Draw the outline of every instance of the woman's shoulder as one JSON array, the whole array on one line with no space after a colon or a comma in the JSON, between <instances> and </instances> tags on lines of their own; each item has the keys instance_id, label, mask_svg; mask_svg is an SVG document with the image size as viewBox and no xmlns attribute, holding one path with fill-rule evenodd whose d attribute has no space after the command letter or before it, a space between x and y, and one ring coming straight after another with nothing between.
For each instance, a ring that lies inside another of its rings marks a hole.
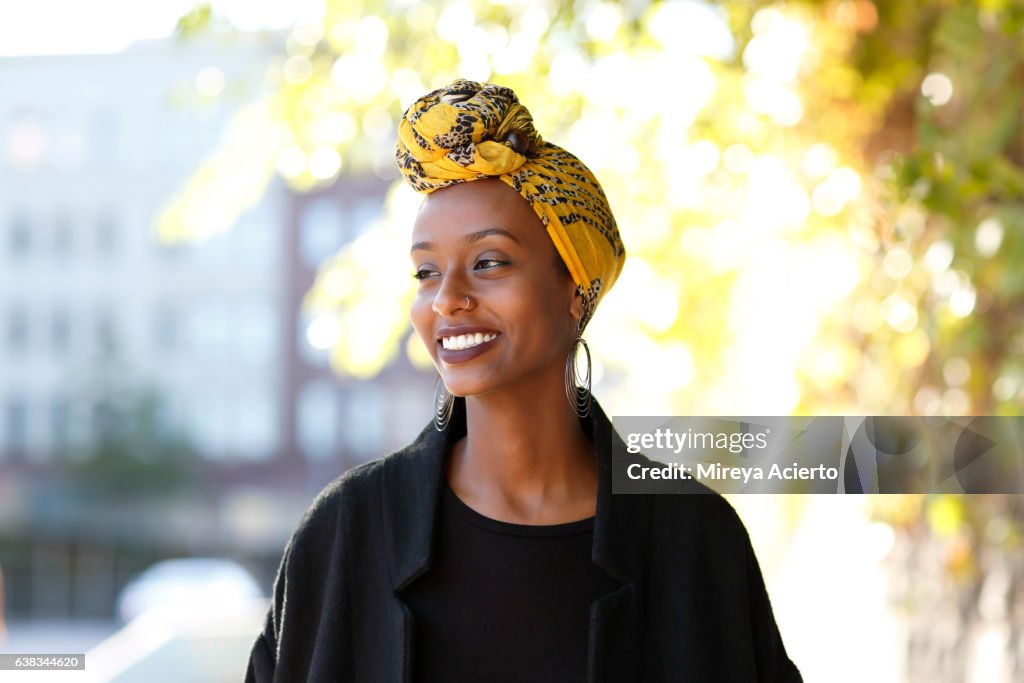
<instances>
[{"instance_id":1,"label":"woman's shoulder","mask_svg":"<svg viewBox=\"0 0 1024 683\"><path fill-rule=\"evenodd\" d=\"M667 533L684 534L691 537L723 540L730 539L745 545L748 541L747 531L738 513L726 497L704 484L695 480L686 480L678 483L675 492L654 494L652 512L654 525Z\"/></svg>"},{"instance_id":2,"label":"woman's shoulder","mask_svg":"<svg viewBox=\"0 0 1024 683\"><path fill-rule=\"evenodd\" d=\"M307 513L308 516L315 516L322 510L329 509L341 504L347 505L357 503L371 491L379 479L386 456L377 458L353 467L338 476L324 487L315 497Z\"/></svg>"},{"instance_id":3,"label":"woman's shoulder","mask_svg":"<svg viewBox=\"0 0 1024 683\"><path fill-rule=\"evenodd\" d=\"M345 525L345 519L363 508L371 497L375 479L378 478L383 459L379 458L352 468L336 478L320 490L302 516L293 533L291 545L303 546L307 539L315 543L333 535L341 527Z\"/></svg>"},{"instance_id":4,"label":"woman's shoulder","mask_svg":"<svg viewBox=\"0 0 1024 683\"><path fill-rule=\"evenodd\" d=\"M413 486L433 469L428 457L418 440L401 449L353 467L336 477L320 491L304 514L298 528L299 532L312 527L318 535L328 527L332 528L345 523L346 518L357 516L365 520L377 517L369 514L380 507L382 495L389 491L400 493L404 486Z\"/></svg>"},{"instance_id":5,"label":"woman's shoulder","mask_svg":"<svg viewBox=\"0 0 1024 683\"><path fill-rule=\"evenodd\" d=\"M698 524L720 530L743 528L742 522L730 502L718 492L695 478L651 480L641 482L645 486L632 489L637 493L649 495L654 499L653 512L656 521L694 525ZM620 448L615 454L618 461L615 465L617 471L625 471L632 463L646 470L665 465L641 453L630 453ZM621 477L615 482L631 488L638 485Z\"/></svg>"}]
</instances>

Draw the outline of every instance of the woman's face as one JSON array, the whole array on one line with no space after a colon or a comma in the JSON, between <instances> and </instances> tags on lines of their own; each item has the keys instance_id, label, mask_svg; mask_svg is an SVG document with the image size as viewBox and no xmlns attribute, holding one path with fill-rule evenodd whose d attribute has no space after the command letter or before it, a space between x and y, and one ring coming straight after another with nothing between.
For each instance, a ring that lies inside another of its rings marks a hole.
<instances>
[{"instance_id":1,"label":"woman's face","mask_svg":"<svg viewBox=\"0 0 1024 683\"><path fill-rule=\"evenodd\" d=\"M532 389L534 381L561 381L565 360L575 335L575 325L581 311L574 283L565 270L558 269L557 253L543 225L525 199L498 178L460 183L431 193L425 198L414 224L411 255L418 280L418 290L411 309L412 324L429 351L449 391L464 396L517 388Z\"/></svg>"}]
</instances>

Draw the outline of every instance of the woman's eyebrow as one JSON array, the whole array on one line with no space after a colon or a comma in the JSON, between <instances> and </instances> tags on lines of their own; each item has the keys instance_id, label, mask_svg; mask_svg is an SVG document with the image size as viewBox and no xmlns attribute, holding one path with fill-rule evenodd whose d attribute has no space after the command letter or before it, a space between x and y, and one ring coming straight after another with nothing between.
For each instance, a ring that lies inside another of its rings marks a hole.
<instances>
[{"instance_id":1,"label":"woman's eyebrow","mask_svg":"<svg viewBox=\"0 0 1024 683\"><path fill-rule=\"evenodd\" d=\"M517 243L520 242L518 238L510 232L501 228L488 228L486 229L464 235L460 241L467 245L472 244L488 236L496 235L506 237ZM431 250L434 246L433 242L424 241L413 243L410 251L414 252L418 250Z\"/></svg>"}]
</instances>

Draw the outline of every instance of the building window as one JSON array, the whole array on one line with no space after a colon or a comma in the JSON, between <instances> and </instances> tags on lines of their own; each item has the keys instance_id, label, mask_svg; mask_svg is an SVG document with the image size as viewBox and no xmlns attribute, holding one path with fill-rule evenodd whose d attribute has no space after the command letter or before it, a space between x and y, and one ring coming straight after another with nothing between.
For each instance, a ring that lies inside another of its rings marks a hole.
<instances>
[{"instance_id":1,"label":"building window","mask_svg":"<svg viewBox=\"0 0 1024 683\"><path fill-rule=\"evenodd\" d=\"M220 232L203 237L201 241L194 242L191 263L209 272L220 273L235 267L234 261L236 254L233 253L227 232Z\"/></svg>"},{"instance_id":2,"label":"building window","mask_svg":"<svg viewBox=\"0 0 1024 683\"><path fill-rule=\"evenodd\" d=\"M6 325L7 348L14 353L19 353L27 350L29 339L29 321L27 308L20 306L14 306L8 310Z\"/></svg>"},{"instance_id":3,"label":"building window","mask_svg":"<svg viewBox=\"0 0 1024 683\"><path fill-rule=\"evenodd\" d=\"M344 244L347 232L345 215L337 201L326 197L311 199L302 212L300 223L300 251L306 265L314 268L337 253Z\"/></svg>"},{"instance_id":4,"label":"building window","mask_svg":"<svg viewBox=\"0 0 1024 683\"><path fill-rule=\"evenodd\" d=\"M155 346L162 351L173 351L179 343L179 316L174 306L168 303L163 303L157 307L155 315L154 332Z\"/></svg>"},{"instance_id":5,"label":"building window","mask_svg":"<svg viewBox=\"0 0 1024 683\"><path fill-rule=\"evenodd\" d=\"M93 113L89 121L88 136L88 146L92 160L94 164L108 165L117 159L119 152L119 127L116 112L109 110L100 110Z\"/></svg>"},{"instance_id":6,"label":"building window","mask_svg":"<svg viewBox=\"0 0 1024 683\"><path fill-rule=\"evenodd\" d=\"M264 298L250 297L237 302L235 306L233 325L235 351L244 359L255 362L270 362L274 356L277 346L277 328L274 309L270 301Z\"/></svg>"},{"instance_id":7,"label":"building window","mask_svg":"<svg viewBox=\"0 0 1024 683\"><path fill-rule=\"evenodd\" d=\"M190 311L188 332L190 347L197 356L204 356L210 358L220 358L226 355L229 332L228 318L229 312L225 300L211 297L198 302Z\"/></svg>"},{"instance_id":8,"label":"building window","mask_svg":"<svg viewBox=\"0 0 1024 683\"><path fill-rule=\"evenodd\" d=\"M113 216L109 213L104 213L99 218L96 224L96 243L97 253L103 256L108 256L114 254L117 248L118 236L117 224Z\"/></svg>"},{"instance_id":9,"label":"building window","mask_svg":"<svg viewBox=\"0 0 1024 683\"><path fill-rule=\"evenodd\" d=\"M96 319L96 338L97 350L101 356L109 357L115 355L118 350L118 341L115 321L112 311L107 309L98 311Z\"/></svg>"},{"instance_id":10,"label":"building window","mask_svg":"<svg viewBox=\"0 0 1024 683\"><path fill-rule=\"evenodd\" d=\"M54 226L52 246L53 252L57 257L65 257L69 255L72 247L73 229L72 222L69 216L65 214L59 214L54 221Z\"/></svg>"},{"instance_id":11,"label":"building window","mask_svg":"<svg viewBox=\"0 0 1024 683\"><path fill-rule=\"evenodd\" d=\"M228 401L224 395L210 393L205 395L195 397L192 402L190 421L191 425L191 434L198 449L203 456L215 460L224 460L229 446L230 437L229 418L229 408Z\"/></svg>"},{"instance_id":12,"label":"building window","mask_svg":"<svg viewBox=\"0 0 1024 683\"><path fill-rule=\"evenodd\" d=\"M50 156L54 167L63 170L76 170L81 166L83 144L81 127L76 114L69 111L53 113L52 130L52 139L50 147Z\"/></svg>"},{"instance_id":13,"label":"building window","mask_svg":"<svg viewBox=\"0 0 1024 683\"><path fill-rule=\"evenodd\" d=\"M92 423L91 428L92 436L94 440L101 440L115 433L115 429L117 425L115 410L114 406L109 399L98 399L92 403L91 410L91 419Z\"/></svg>"},{"instance_id":14,"label":"building window","mask_svg":"<svg viewBox=\"0 0 1024 683\"><path fill-rule=\"evenodd\" d=\"M296 312L296 344L302 359L311 367L325 368L329 367L330 348L316 348L310 339L311 335L316 338L318 328L314 325L314 318L310 313L300 310Z\"/></svg>"},{"instance_id":15,"label":"building window","mask_svg":"<svg viewBox=\"0 0 1024 683\"><path fill-rule=\"evenodd\" d=\"M5 413L5 432L7 450L15 452L24 452L27 447L28 425L28 408L24 399L17 397L12 397L7 402Z\"/></svg>"},{"instance_id":16,"label":"building window","mask_svg":"<svg viewBox=\"0 0 1024 683\"><path fill-rule=\"evenodd\" d=\"M381 218L382 210L380 199L375 198L373 199L365 199L356 203L352 211L351 218L349 222L350 230L345 239L349 242L367 231L373 223L377 221Z\"/></svg>"},{"instance_id":17,"label":"building window","mask_svg":"<svg viewBox=\"0 0 1024 683\"><path fill-rule=\"evenodd\" d=\"M386 450L393 450L414 439L427 423L432 419L431 404L431 390L432 384L428 379L424 378L418 381L409 380L400 387L389 386L387 390L389 397L387 404L390 410L387 432L388 441L385 445Z\"/></svg>"},{"instance_id":18,"label":"building window","mask_svg":"<svg viewBox=\"0 0 1024 683\"><path fill-rule=\"evenodd\" d=\"M37 112L25 111L14 115L8 128L6 144L7 155L13 167L21 169L31 169L39 166L46 155L50 140L42 118Z\"/></svg>"},{"instance_id":19,"label":"building window","mask_svg":"<svg viewBox=\"0 0 1024 683\"><path fill-rule=\"evenodd\" d=\"M234 431L238 455L242 458L254 460L266 459L278 448L280 436L278 426L278 416L277 407L270 392L259 389L246 391L234 400L236 422Z\"/></svg>"},{"instance_id":20,"label":"building window","mask_svg":"<svg viewBox=\"0 0 1024 683\"><path fill-rule=\"evenodd\" d=\"M53 312L51 331L53 350L57 353L66 352L70 346L70 316L68 310L64 307L58 307Z\"/></svg>"},{"instance_id":21,"label":"building window","mask_svg":"<svg viewBox=\"0 0 1024 683\"><path fill-rule=\"evenodd\" d=\"M379 384L367 382L352 387L348 393L343 419L345 437L348 448L358 454L365 456L377 453L382 449L386 427L386 416L387 404L384 390Z\"/></svg>"},{"instance_id":22,"label":"building window","mask_svg":"<svg viewBox=\"0 0 1024 683\"><path fill-rule=\"evenodd\" d=\"M53 399L51 405L51 442L55 448L60 449L66 448L70 443L71 403L66 397L60 396Z\"/></svg>"},{"instance_id":23,"label":"building window","mask_svg":"<svg viewBox=\"0 0 1024 683\"><path fill-rule=\"evenodd\" d=\"M157 257L163 261L170 263L183 260L183 257L191 253L190 248L190 243L184 239L180 239L173 241L160 237L155 231L151 231L150 246Z\"/></svg>"},{"instance_id":24,"label":"building window","mask_svg":"<svg viewBox=\"0 0 1024 683\"><path fill-rule=\"evenodd\" d=\"M9 239L8 244L11 255L15 257L22 257L27 255L31 248L31 226L30 221L26 215L20 213L14 215L10 222L9 231Z\"/></svg>"},{"instance_id":25,"label":"building window","mask_svg":"<svg viewBox=\"0 0 1024 683\"><path fill-rule=\"evenodd\" d=\"M315 380L305 384L299 394L297 405L297 434L300 447L309 459L320 460L327 459L337 454L340 431L340 405L337 386L325 380Z\"/></svg>"},{"instance_id":26,"label":"building window","mask_svg":"<svg viewBox=\"0 0 1024 683\"><path fill-rule=\"evenodd\" d=\"M235 243L234 250L238 256L237 261L239 268L265 272L268 268L273 268L275 261L281 257L281 248L279 244L281 235L273 218L265 208L259 207L244 214L232 232Z\"/></svg>"}]
</instances>

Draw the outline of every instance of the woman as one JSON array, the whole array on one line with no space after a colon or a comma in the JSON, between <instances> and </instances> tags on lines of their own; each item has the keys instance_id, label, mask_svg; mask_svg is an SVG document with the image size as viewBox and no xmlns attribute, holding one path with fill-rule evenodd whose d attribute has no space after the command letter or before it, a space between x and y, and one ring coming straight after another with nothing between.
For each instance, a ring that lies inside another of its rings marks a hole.
<instances>
[{"instance_id":1,"label":"woman","mask_svg":"<svg viewBox=\"0 0 1024 683\"><path fill-rule=\"evenodd\" d=\"M589 370L578 387L577 360L590 359L582 334L602 295L614 284L626 257L614 218L598 182L577 158L538 136L529 113L508 88L462 80L424 96L407 110L400 125L397 159L407 181L426 196L413 226L411 252L418 288L410 319L439 371L434 420L409 447L348 472L322 491L289 542L275 582L273 604L250 658L247 681L647 681L801 681L786 654L745 528L725 500L706 489L706 495L611 495L612 456L647 462L643 455L630 456L600 406L589 394Z\"/></svg>"}]
</instances>

